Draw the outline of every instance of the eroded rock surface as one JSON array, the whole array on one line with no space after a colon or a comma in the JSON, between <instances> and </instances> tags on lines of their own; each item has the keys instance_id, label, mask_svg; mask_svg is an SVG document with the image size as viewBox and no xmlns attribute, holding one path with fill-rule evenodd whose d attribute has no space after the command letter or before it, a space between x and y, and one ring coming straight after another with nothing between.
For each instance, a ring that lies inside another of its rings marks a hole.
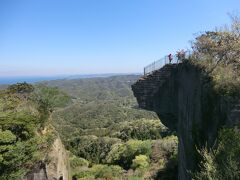
<instances>
[{"instance_id":1,"label":"eroded rock surface","mask_svg":"<svg viewBox=\"0 0 240 180\"><path fill-rule=\"evenodd\" d=\"M207 144L210 148L215 141L219 128L225 125L230 126L234 126L240 122L240 104L239 100L235 98L225 97L216 94L213 89L211 80L208 76L204 74L202 70L188 63L180 63L182 64L174 65L168 64L161 69L148 76L139 79L132 87L134 94L138 101L139 107L156 112L163 123L172 130L177 132L179 143L179 156L178 179L191 179L190 172L194 171L198 165L199 159L196 151L196 147L201 148Z\"/></svg>"},{"instance_id":2,"label":"eroded rock surface","mask_svg":"<svg viewBox=\"0 0 240 180\"><path fill-rule=\"evenodd\" d=\"M69 169L69 164L68 155L64 146L62 143L60 138L57 138L54 142L50 154L49 152L50 163L47 164L46 169L48 177L48 180L56 180L54 179L61 180L70 180L69 173L70 167Z\"/></svg>"},{"instance_id":3,"label":"eroded rock surface","mask_svg":"<svg viewBox=\"0 0 240 180\"><path fill-rule=\"evenodd\" d=\"M27 174L28 175L24 178L27 180L70 180L70 168L69 163L68 154L63 144L62 143L60 137L56 138L48 155L48 157L49 161L44 163L42 162L38 163L31 172Z\"/></svg>"}]
</instances>

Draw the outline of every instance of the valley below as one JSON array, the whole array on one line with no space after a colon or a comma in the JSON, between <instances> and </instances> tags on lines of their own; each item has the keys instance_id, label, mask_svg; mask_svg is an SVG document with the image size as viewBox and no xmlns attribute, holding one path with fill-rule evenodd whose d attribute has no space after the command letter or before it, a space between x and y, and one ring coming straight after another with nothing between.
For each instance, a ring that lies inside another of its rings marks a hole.
<instances>
[{"instance_id":1,"label":"valley below","mask_svg":"<svg viewBox=\"0 0 240 180\"><path fill-rule=\"evenodd\" d=\"M140 109L131 89L131 85L141 76L133 75L124 75L122 76L115 76L103 78L93 78L69 80L59 80L46 82L45 85L56 87L70 95L72 101L65 107L56 109L53 113L53 123L70 154L71 174L76 179L153 179L162 177L169 178L177 178L176 174L177 168L177 139L173 132L170 132L159 120L156 113Z\"/></svg>"}]
</instances>

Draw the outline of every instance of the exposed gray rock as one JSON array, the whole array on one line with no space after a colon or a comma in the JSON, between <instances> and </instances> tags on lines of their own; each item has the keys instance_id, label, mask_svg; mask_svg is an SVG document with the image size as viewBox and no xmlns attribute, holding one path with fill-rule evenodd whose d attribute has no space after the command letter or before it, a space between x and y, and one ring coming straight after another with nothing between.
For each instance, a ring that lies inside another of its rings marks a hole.
<instances>
[{"instance_id":1,"label":"exposed gray rock","mask_svg":"<svg viewBox=\"0 0 240 180\"><path fill-rule=\"evenodd\" d=\"M48 155L49 161L48 163L40 162L37 164L35 166L24 178L24 180L70 180L70 167L69 163L68 154L63 144L62 143L60 137L56 138L50 151Z\"/></svg>"},{"instance_id":2,"label":"exposed gray rock","mask_svg":"<svg viewBox=\"0 0 240 180\"><path fill-rule=\"evenodd\" d=\"M198 155L196 151L196 147L200 148L206 145L210 147L214 144L219 128L225 125L232 126L240 123L240 102L233 98L219 96L213 90L211 78L204 74L202 70L188 63L181 63L183 64L173 65L169 64L165 66L151 75L139 79L132 87L134 94L137 99L139 106L144 109L155 111L158 115L162 122L164 124L173 131L177 131L179 142L179 158L178 177L180 180L191 179L191 176L189 172L193 172L197 167L199 162Z\"/></svg>"},{"instance_id":3,"label":"exposed gray rock","mask_svg":"<svg viewBox=\"0 0 240 180\"><path fill-rule=\"evenodd\" d=\"M46 167L45 163L41 162L39 162L39 163L35 165L35 166L32 170L32 171L27 174L24 179L25 180L48 180L46 169Z\"/></svg>"}]
</instances>

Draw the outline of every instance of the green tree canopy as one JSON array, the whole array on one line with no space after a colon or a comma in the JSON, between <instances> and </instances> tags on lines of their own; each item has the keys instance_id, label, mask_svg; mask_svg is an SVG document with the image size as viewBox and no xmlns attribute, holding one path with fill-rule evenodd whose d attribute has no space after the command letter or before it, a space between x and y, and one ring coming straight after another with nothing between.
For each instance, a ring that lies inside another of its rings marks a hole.
<instances>
[{"instance_id":1,"label":"green tree canopy","mask_svg":"<svg viewBox=\"0 0 240 180\"><path fill-rule=\"evenodd\" d=\"M240 84L240 17L232 17L232 23L230 27L221 28L214 31L208 31L204 33L197 37L193 44L193 57L197 60L196 62L205 68L208 74L213 78L214 86L219 93L229 95L240 95L240 90L239 92Z\"/></svg>"}]
</instances>

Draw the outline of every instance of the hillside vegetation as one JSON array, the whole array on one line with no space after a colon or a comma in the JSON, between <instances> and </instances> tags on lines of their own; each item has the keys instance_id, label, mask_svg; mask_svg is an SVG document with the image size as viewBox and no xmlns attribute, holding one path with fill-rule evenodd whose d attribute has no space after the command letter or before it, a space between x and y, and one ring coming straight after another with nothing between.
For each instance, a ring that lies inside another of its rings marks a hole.
<instances>
[{"instance_id":1,"label":"hillside vegetation","mask_svg":"<svg viewBox=\"0 0 240 180\"><path fill-rule=\"evenodd\" d=\"M139 109L131 89L131 85L140 77L135 75L128 75L126 76L116 76L104 78L96 78L69 80L60 80L45 82L46 85L58 88L70 95L72 102L66 107L55 109L53 116L53 123L61 135L67 148L71 153L71 160L72 174L74 178L79 179L145 179L143 178L153 179L159 177L176 178L177 164L177 138L174 136L168 136L172 134L159 120L155 113Z\"/></svg>"},{"instance_id":2,"label":"hillside vegetation","mask_svg":"<svg viewBox=\"0 0 240 180\"><path fill-rule=\"evenodd\" d=\"M6 89L0 90L0 179L22 179L37 163L50 161L47 155L56 135L57 130L70 154L70 162L73 179L85 180L100 179L116 180L121 179L133 180L150 179L177 179L177 151L178 141L175 132L170 132L161 122L155 113L139 109L131 90L131 85L140 77L135 75L113 76L113 77L47 81L40 84L32 85L21 83L10 86ZM188 62L200 67L210 77L209 81L217 94L229 98L238 98L240 94L240 60L240 24L238 18L233 18L232 27L204 33L197 37L193 44L193 53ZM233 128L221 128L215 145L212 149L206 148L198 150L200 159L202 160L197 172L192 172L194 179L239 179L239 159L240 155L239 140L239 126Z\"/></svg>"},{"instance_id":3,"label":"hillside vegetation","mask_svg":"<svg viewBox=\"0 0 240 180\"><path fill-rule=\"evenodd\" d=\"M240 86L240 18L236 16L231 16L232 22L230 27L226 26L221 28L218 28L214 31L208 31L204 33L197 37L193 43L193 62L204 69L208 75L212 78L214 84L213 85L216 91L220 94L226 96L234 96L232 97L240 96L240 90L239 92Z\"/></svg>"},{"instance_id":4,"label":"hillside vegetation","mask_svg":"<svg viewBox=\"0 0 240 180\"><path fill-rule=\"evenodd\" d=\"M68 106L64 108L61 108L55 111L53 117L56 127L59 126L58 130L63 135L62 137L65 142L74 135L86 135L109 136L112 132L115 126L120 126L122 122L144 119L159 120L155 113L142 110L139 109L136 101L131 90L131 84L135 82L139 76L133 75L128 76L117 76L105 78L95 78L71 80L60 80L47 82L46 84L50 86L57 87L70 95L72 99L72 103Z\"/></svg>"},{"instance_id":5,"label":"hillside vegetation","mask_svg":"<svg viewBox=\"0 0 240 180\"><path fill-rule=\"evenodd\" d=\"M231 99L239 102L240 92L240 18L236 16L231 16L232 22L230 27L217 28L215 31L209 31L204 33L197 37L193 43L193 52L192 63L202 68L206 74L210 77L211 83L216 93L227 100ZM239 138L240 137L239 122L233 126L235 127L229 126L220 129L214 147L210 149L207 147L199 150L199 155L202 160L198 172L193 173L193 177L196 179L239 179L240 175L240 163L239 159L240 155Z\"/></svg>"},{"instance_id":6,"label":"hillside vegetation","mask_svg":"<svg viewBox=\"0 0 240 180\"><path fill-rule=\"evenodd\" d=\"M59 133L69 151L72 173L72 177L76 179L153 179L159 177L171 177L176 178L177 164L177 138L162 124L154 113L138 109L136 101L130 88L131 85L139 76L117 76L115 77L72 80L65 80L51 81L34 85L23 83L14 84L0 91L0 149L1 153L0 158L0 179L21 179L29 173L39 164L45 163L49 163L51 160L48 155L55 139Z\"/></svg>"},{"instance_id":7,"label":"hillside vegetation","mask_svg":"<svg viewBox=\"0 0 240 180\"><path fill-rule=\"evenodd\" d=\"M20 84L11 85L5 90L0 90L0 179L6 179L11 180L22 179L36 164L48 161L46 158L49 151L56 136L56 133L54 129L49 123L50 114L54 107L57 107L70 100L67 96L56 89L43 86L38 86L36 89L34 86L24 83L18 83Z\"/></svg>"}]
</instances>

